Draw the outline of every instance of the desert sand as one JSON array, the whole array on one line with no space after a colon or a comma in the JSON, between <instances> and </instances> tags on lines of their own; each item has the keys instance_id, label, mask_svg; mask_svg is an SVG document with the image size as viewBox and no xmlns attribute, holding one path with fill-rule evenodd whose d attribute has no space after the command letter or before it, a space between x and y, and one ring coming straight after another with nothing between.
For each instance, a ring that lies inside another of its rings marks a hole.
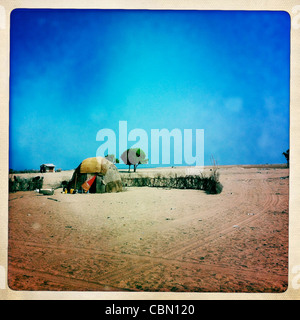
<instances>
[{"instance_id":1,"label":"desert sand","mask_svg":"<svg viewBox=\"0 0 300 320\"><path fill-rule=\"evenodd\" d=\"M188 190L142 187L128 187L122 193L99 194L63 194L61 188L56 189L54 195L48 196L39 194L33 191L9 193L9 204L8 284L12 290L113 291L190 292L282 292L287 289L288 277L288 230L289 170L285 168L274 168L266 166L250 167L231 167L219 168L222 194L210 195L201 190ZM51 186L59 180L71 177L72 172L45 173L45 186ZM138 169L137 174L147 174L156 170ZM167 173L178 169L160 169L160 173Z\"/></svg>"}]
</instances>

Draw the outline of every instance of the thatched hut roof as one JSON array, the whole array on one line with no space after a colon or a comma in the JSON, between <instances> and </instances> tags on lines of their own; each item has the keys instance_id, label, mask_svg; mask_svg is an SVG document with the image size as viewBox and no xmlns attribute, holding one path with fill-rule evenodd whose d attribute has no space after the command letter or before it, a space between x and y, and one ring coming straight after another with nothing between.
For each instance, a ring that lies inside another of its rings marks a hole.
<instances>
[{"instance_id":1,"label":"thatched hut roof","mask_svg":"<svg viewBox=\"0 0 300 320\"><path fill-rule=\"evenodd\" d=\"M104 175L105 175L110 167L115 167L112 162L102 157L91 157L93 158L88 158L82 161L83 162L79 165L80 173L98 173Z\"/></svg>"}]
</instances>

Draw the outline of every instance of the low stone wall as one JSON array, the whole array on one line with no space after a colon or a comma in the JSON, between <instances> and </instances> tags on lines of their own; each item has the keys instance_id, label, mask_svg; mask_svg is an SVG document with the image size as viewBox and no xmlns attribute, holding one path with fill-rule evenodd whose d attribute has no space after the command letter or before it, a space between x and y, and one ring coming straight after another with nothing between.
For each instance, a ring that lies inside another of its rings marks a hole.
<instances>
[{"instance_id":1,"label":"low stone wall","mask_svg":"<svg viewBox=\"0 0 300 320\"><path fill-rule=\"evenodd\" d=\"M24 191L31 191L37 189L41 189L43 186L43 177L38 176L30 178L22 178L17 176L13 176L15 177L9 178L9 192Z\"/></svg>"},{"instance_id":2,"label":"low stone wall","mask_svg":"<svg viewBox=\"0 0 300 320\"><path fill-rule=\"evenodd\" d=\"M175 177L132 177L127 177L123 175L122 178L122 182L124 187L140 187L144 186L151 187L162 187L166 188L187 189L191 189L204 190L208 193L216 194L221 192L223 188L219 181L217 181L212 177L205 177L196 175L192 175Z\"/></svg>"}]
</instances>

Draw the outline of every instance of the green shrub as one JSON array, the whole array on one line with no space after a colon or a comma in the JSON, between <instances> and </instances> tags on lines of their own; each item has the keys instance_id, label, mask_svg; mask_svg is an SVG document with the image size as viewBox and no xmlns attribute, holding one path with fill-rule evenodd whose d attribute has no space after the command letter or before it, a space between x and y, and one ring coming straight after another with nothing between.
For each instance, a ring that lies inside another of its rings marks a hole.
<instances>
[{"instance_id":1,"label":"green shrub","mask_svg":"<svg viewBox=\"0 0 300 320\"><path fill-rule=\"evenodd\" d=\"M216 167L214 167L212 171L211 176L207 178L206 185L204 189L207 193L212 194L218 194L222 192L223 187L221 183L219 181L219 175L218 168Z\"/></svg>"}]
</instances>

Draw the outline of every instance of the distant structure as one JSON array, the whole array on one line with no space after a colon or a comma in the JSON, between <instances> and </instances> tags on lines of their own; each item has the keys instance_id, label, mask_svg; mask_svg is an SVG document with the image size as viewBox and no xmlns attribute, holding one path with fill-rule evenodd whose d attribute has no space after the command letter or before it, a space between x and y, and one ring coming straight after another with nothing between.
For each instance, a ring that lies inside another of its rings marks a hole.
<instances>
[{"instance_id":1,"label":"distant structure","mask_svg":"<svg viewBox=\"0 0 300 320\"><path fill-rule=\"evenodd\" d=\"M55 165L53 164L44 164L40 165L40 171L41 173L50 172L55 172Z\"/></svg>"}]
</instances>

